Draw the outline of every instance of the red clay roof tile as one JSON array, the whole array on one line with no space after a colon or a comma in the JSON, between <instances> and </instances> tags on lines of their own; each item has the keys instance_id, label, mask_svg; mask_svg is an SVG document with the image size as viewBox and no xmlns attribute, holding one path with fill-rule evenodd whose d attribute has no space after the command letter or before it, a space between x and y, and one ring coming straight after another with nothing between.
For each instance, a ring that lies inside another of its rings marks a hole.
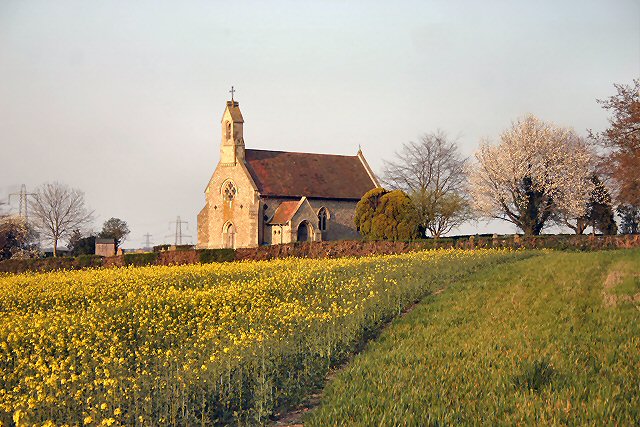
<instances>
[{"instance_id":1,"label":"red clay roof tile","mask_svg":"<svg viewBox=\"0 0 640 427\"><path fill-rule=\"evenodd\" d=\"M359 200L365 193L376 186L358 156L349 156L246 149L245 154L245 163L261 194L265 196L298 197L306 196L319 198Z\"/></svg>"},{"instance_id":2,"label":"red clay roof tile","mask_svg":"<svg viewBox=\"0 0 640 427\"><path fill-rule=\"evenodd\" d=\"M273 216L269 223L272 224L285 224L292 219L297 211L300 204L300 200L293 200L291 201L285 201L280 203Z\"/></svg>"}]
</instances>

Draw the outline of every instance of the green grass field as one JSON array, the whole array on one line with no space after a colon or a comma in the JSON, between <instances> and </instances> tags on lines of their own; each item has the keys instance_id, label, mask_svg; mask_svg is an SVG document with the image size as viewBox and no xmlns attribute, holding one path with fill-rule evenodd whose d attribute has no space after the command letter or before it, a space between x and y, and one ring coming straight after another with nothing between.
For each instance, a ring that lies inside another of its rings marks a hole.
<instances>
[{"instance_id":1,"label":"green grass field","mask_svg":"<svg viewBox=\"0 0 640 427\"><path fill-rule=\"evenodd\" d=\"M639 425L640 418L640 250L586 253L555 252L482 270L436 296L430 296L401 318L395 320L388 328L329 383L323 394L320 406L304 419L306 426L351 425L373 426L407 425Z\"/></svg>"}]
</instances>

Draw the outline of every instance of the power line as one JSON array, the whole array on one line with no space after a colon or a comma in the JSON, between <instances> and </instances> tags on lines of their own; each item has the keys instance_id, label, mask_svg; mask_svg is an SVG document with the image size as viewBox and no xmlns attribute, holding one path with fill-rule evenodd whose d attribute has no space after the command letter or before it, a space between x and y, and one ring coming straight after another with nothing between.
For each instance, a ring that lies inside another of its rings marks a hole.
<instances>
[{"instance_id":1,"label":"power line","mask_svg":"<svg viewBox=\"0 0 640 427\"><path fill-rule=\"evenodd\" d=\"M175 223L175 243L173 244L177 245L175 246L182 245L182 238L185 237L191 237L193 236L183 234L182 229L182 224L183 224L187 225L187 229L188 231L188 222L186 221L182 221L179 215L176 220L177 221L173 221L168 224L170 225ZM170 235L166 236L164 237L170 237Z\"/></svg>"}]
</instances>

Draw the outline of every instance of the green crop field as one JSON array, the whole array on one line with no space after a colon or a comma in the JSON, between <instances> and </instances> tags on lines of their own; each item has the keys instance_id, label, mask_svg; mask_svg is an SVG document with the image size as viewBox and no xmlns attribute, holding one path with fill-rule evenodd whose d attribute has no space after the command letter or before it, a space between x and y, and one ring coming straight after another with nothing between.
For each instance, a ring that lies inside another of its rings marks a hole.
<instances>
[{"instance_id":1,"label":"green crop field","mask_svg":"<svg viewBox=\"0 0 640 427\"><path fill-rule=\"evenodd\" d=\"M385 425L639 425L640 418L640 250L586 253L554 252L485 269L451 286L441 294L428 297L402 318L397 319L351 363L341 370L325 389L320 405L304 419L306 426L351 425L373 426Z\"/></svg>"}]
</instances>

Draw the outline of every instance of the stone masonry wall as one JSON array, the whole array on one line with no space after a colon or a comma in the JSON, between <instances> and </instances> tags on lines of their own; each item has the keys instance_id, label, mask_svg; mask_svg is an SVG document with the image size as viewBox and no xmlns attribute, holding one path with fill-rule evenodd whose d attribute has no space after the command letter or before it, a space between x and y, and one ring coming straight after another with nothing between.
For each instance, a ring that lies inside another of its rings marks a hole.
<instances>
[{"instance_id":1,"label":"stone masonry wall","mask_svg":"<svg viewBox=\"0 0 640 427\"><path fill-rule=\"evenodd\" d=\"M327 208L329 212L329 218L327 222L327 231L322 233L322 241L347 240L360 239L359 234L355 227L354 218L357 201L341 200L308 199L311 205L317 213L321 207Z\"/></svg>"},{"instance_id":2,"label":"stone masonry wall","mask_svg":"<svg viewBox=\"0 0 640 427\"><path fill-rule=\"evenodd\" d=\"M234 165L219 165L216 169L206 191L206 212L198 216L207 222L199 225L198 248L224 248L223 235L223 228L229 221L233 224L236 232L235 241L235 247L253 247L258 246L258 224L260 207L257 196L244 165L240 162ZM223 186L228 180L232 181L237 190L236 196L231 204L223 199Z\"/></svg>"},{"instance_id":3,"label":"stone masonry wall","mask_svg":"<svg viewBox=\"0 0 640 427\"><path fill-rule=\"evenodd\" d=\"M313 199L309 198L308 201L315 213L316 217L314 224L313 222L314 229L318 230L317 212L324 206L329 212L329 218L327 222L327 231L322 233L322 241L359 239L360 237L355 227L354 218L357 201L343 200ZM279 204L285 201L293 200L290 198L265 198L261 198L261 207L267 204L267 209L263 211L264 217L268 218L272 217ZM270 229L265 236L264 243L271 244ZM292 227L291 232L298 229L296 227ZM274 244L281 243L277 239Z\"/></svg>"}]
</instances>

